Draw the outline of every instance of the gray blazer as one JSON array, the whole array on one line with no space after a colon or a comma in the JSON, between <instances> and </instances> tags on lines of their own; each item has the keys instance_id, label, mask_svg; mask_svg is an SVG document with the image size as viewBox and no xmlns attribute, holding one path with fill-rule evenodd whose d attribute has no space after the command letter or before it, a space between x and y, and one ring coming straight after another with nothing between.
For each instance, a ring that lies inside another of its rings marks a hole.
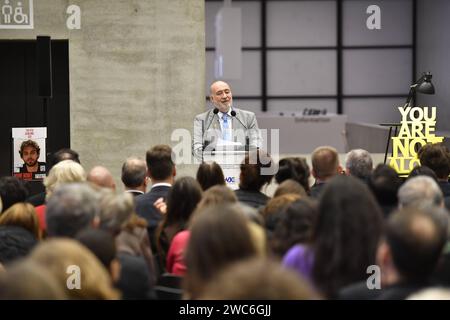
<instances>
[{"instance_id":1,"label":"gray blazer","mask_svg":"<svg viewBox=\"0 0 450 320\"><path fill-rule=\"evenodd\" d=\"M218 114L214 114L213 109L209 110L196 116L194 120L193 148L193 153L199 160L201 158L204 145L209 145L213 147L218 140L222 135ZM253 149L254 148L261 147L262 139L255 115L253 112L235 108L231 108L236 112L236 116L232 117L233 140L240 143L244 149L246 142L248 136L249 144L249 148Z\"/></svg>"}]
</instances>

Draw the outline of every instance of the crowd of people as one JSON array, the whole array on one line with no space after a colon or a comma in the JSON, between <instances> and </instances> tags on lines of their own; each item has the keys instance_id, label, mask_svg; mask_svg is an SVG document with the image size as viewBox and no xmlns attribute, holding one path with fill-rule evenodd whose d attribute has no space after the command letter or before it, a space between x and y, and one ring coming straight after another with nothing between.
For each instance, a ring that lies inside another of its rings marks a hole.
<instances>
[{"instance_id":1,"label":"crowd of people","mask_svg":"<svg viewBox=\"0 0 450 320\"><path fill-rule=\"evenodd\" d=\"M170 146L157 144L146 152L145 159L127 158L122 166L121 180L125 191L120 193L108 168L96 166L88 171L82 165L78 153L68 148L54 153L52 166L44 180L45 192L29 196L25 183L15 177L0 177L0 299L298 299L379 299L383 300L449 298L450 272L449 210L450 206L450 151L442 144L427 144L418 151L421 166L415 168L407 178L400 178L393 168L381 163L374 168L370 153L362 149L350 150L341 166L337 151L329 146L318 147L311 155L311 167L304 158L292 157L281 159L275 176L262 174L263 164L250 152L241 164L239 190L227 188L221 166L214 162L199 165L196 177L178 177ZM274 179L277 185L275 193L270 197L263 191Z\"/></svg>"}]
</instances>

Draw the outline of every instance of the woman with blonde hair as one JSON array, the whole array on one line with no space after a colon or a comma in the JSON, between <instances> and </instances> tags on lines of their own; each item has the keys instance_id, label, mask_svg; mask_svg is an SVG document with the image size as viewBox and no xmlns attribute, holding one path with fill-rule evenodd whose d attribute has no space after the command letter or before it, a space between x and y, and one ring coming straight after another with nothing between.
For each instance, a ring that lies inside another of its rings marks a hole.
<instances>
[{"instance_id":1,"label":"woman with blonde hair","mask_svg":"<svg viewBox=\"0 0 450 320\"><path fill-rule=\"evenodd\" d=\"M37 239L41 239L41 232L39 228L39 224L35 208L31 204L27 203L16 203L0 215L0 225L9 225L22 227L27 230L31 232Z\"/></svg>"},{"instance_id":2,"label":"woman with blonde hair","mask_svg":"<svg viewBox=\"0 0 450 320\"><path fill-rule=\"evenodd\" d=\"M108 272L98 259L85 247L74 240L66 239L50 239L37 246L30 256L31 260L45 267L57 280L60 286L64 288L69 299L98 299L103 300L116 299L120 299L120 293L113 287L112 282Z\"/></svg>"},{"instance_id":3,"label":"woman with blonde hair","mask_svg":"<svg viewBox=\"0 0 450 320\"><path fill-rule=\"evenodd\" d=\"M48 176L44 180L44 185L46 188L46 202L59 185L68 183L85 182L87 174L83 168L80 164L72 160L63 160L52 167L50 171ZM46 226L46 204L36 207L36 211L39 223L39 227L44 237L45 236Z\"/></svg>"}]
</instances>

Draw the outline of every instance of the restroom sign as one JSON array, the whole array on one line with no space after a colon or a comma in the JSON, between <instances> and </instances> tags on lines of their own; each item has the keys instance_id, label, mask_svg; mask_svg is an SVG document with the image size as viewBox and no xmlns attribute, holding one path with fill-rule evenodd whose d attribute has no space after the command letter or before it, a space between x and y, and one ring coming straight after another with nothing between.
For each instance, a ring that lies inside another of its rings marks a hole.
<instances>
[{"instance_id":1,"label":"restroom sign","mask_svg":"<svg viewBox=\"0 0 450 320\"><path fill-rule=\"evenodd\" d=\"M33 12L33 0L0 0L0 29L34 29Z\"/></svg>"}]
</instances>

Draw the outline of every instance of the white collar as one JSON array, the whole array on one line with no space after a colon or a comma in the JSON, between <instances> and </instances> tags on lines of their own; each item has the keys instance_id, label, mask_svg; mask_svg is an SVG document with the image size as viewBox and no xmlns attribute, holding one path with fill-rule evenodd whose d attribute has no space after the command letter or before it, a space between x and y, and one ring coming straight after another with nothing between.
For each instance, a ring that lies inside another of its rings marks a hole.
<instances>
[{"instance_id":1,"label":"white collar","mask_svg":"<svg viewBox=\"0 0 450 320\"><path fill-rule=\"evenodd\" d=\"M173 186L169 183L165 183L163 182L161 183L157 183L152 185L151 188L152 189L156 187L163 186L171 187Z\"/></svg>"},{"instance_id":2,"label":"white collar","mask_svg":"<svg viewBox=\"0 0 450 320\"><path fill-rule=\"evenodd\" d=\"M144 192L140 190L136 190L132 189L134 190L125 190L126 193L137 193L144 194Z\"/></svg>"}]
</instances>

